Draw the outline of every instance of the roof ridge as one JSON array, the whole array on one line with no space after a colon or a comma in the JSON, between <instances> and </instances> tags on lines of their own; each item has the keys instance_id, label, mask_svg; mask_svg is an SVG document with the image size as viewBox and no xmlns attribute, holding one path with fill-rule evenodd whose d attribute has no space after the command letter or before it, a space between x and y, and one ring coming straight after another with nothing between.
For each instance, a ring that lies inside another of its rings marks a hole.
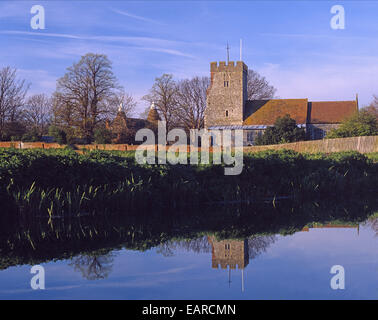
<instances>
[{"instance_id":1,"label":"roof ridge","mask_svg":"<svg viewBox=\"0 0 378 320\"><path fill-rule=\"evenodd\" d=\"M356 100L324 100L320 101L310 101L308 102L315 103L313 102L317 103L321 103L325 102L323 103L329 102L327 103L332 102L356 102Z\"/></svg>"},{"instance_id":2,"label":"roof ridge","mask_svg":"<svg viewBox=\"0 0 378 320\"><path fill-rule=\"evenodd\" d=\"M274 98L270 99L249 99L246 101L276 101L283 100L285 101L290 100L307 100L308 102L308 98Z\"/></svg>"}]
</instances>

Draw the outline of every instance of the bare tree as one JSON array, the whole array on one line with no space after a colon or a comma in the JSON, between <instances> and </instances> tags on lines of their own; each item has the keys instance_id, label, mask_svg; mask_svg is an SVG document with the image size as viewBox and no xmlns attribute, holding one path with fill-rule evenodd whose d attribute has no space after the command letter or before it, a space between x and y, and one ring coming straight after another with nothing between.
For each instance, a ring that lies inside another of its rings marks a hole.
<instances>
[{"instance_id":1,"label":"bare tree","mask_svg":"<svg viewBox=\"0 0 378 320\"><path fill-rule=\"evenodd\" d=\"M150 93L141 98L151 104L153 101L158 112L166 123L167 128L168 130L174 126L175 120L177 97L177 87L172 75L168 74L163 74L162 76L155 79L155 82L149 92Z\"/></svg>"},{"instance_id":2,"label":"bare tree","mask_svg":"<svg viewBox=\"0 0 378 320\"><path fill-rule=\"evenodd\" d=\"M371 104L371 106L373 106L377 108L378 108L378 96L377 95L373 95L373 100Z\"/></svg>"},{"instance_id":3,"label":"bare tree","mask_svg":"<svg viewBox=\"0 0 378 320\"><path fill-rule=\"evenodd\" d=\"M365 110L369 113L373 115L377 120L378 122L378 96L374 95L373 97L373 101L370 104L370 105L362 109Z\"/></svg>"},{"instance_id":4,"label":"bare tree","mask_svg":"<svg viewBox=\"0 0 378 320\"><path fill-rule=\"evenodd\" d=\"M21 80L17 79L17 70L12 68L8 66L0 70L0 136L4 135L4 129L7 122L13 123L19 119L21 114L21 109L24 103L26 93L29 87L25 80Z\"/></svg>"},{"instance_id":5,"label":"bare tree","mask_svg":"<svg viewBox=\"0 0 378 320\"><path fill-rule=\"evenodd\" d=\"M127 117L131 117L133 113L135 110L137 104L135 100L131 94L127 93L123 90L120 91L120 92L111 97L107 100L109 113L113 118L117 113L118 111L120 106L122 106L122 109L125 113Z\"/></svg>"},{"instance_id":6,"label":"bare tree","mask_svg":"<svg viewBox=\"0 0 378 320\"><path fill-rule=\"evenodd\" d=\"M167 256L174 256L176 251L181 250L192 251L196 253L208 253L212 252L212 245L208 236L192 239L178 240L168 241L159 245L157 252ZM247 241L247 247L250 259L255 258L262 253L266 252L269 246L273 244L277 239L275 235L259 236L254 235L246 239ZM233 241L239 241L234 239L227 239Z\"/></svg>"},{"instance_id":7,"label":"bare tree","mask_svg":"<svg viewBox=\"0 0 378 320\"><path fill-rule=\"evenodd\" d=\"M249 257L251 259L255 258L262 253L266 252L269 246L273 244L277 239L275 235L257 236L253 235L255 236L252 236L247 239L248 243L248 247Z\"/></svg>"},{"instance_id":8,"label":"bare tree","mask_svg":"<svg viewBox=\"0 0 378 320\"><path fill-rule=\"evenodd\" d=\"M157 253L160 253L165 256L174 256L176 251L180 250L191 251L198 253L207 253L211 252L211 246L208 240L208 236L203 236L203 237L191 239L179 240L168 241L160 244L157 250Z\"/></svg>"},{"instance_id":9,"label":"bare tree","mask_svg":"<svg viewBox=\"0 0 378 320\"><path fill-rule=\"evenodd\" d=\"M80 271L83 277L89 280L93 280L104 279L108 277L112 270L114 259L114 254L111 252L103 255L93 254L87 254L79 255L73 258L69 265L74 267L74 271Z\"/></svg>"},{"instance_id":10,"label":"bare tree","mask_svg":"<svg viewBox=\"0 0 378 320\"><path fill-rule=\"evenodd\" d=\"M146 107L144 111L139 114L139 118L144 119L146 120L148 117L149 112L151 107L149 106L147 107Z\"/></svg>"},{"instance_id":11,"label":"bare tree","mask_svg":"<svg viewBox=\"0 0 378 320\"><path fill-rule=\"evenodd\" d=\"M370 227L374 231L376 236L378 237L378 218L373 216L374 217L370 217L366 222L365 220L364 225L366 225Z\"/></svg>"},{"instance_id":12,"label":"bare tree","mask_svg":"<svg viewBox=\"0 0 378 320\"><path fill-rule=\"evenodd\" d=\"M193 129L201 129L204 125L204 114L206 107L206 91L210 84L210 79L207 77L195 77L191 79L182 80L177 83L177 106L175 112L176 117L179 125L183 127L188 130Z\"/></svg>"},{"instance_id":13,"label":"bare tree","mask_svg":"<svg viewBox=\"0 0 378 320\"><path fill-rule=\"evenodd\" d=\"M271 99L275 96L276 90L273 86L271 86L267 80L262 76L260 74L253 70L249 69L248 71L247 84L247 92L248 100L254 100Z\"/></svg>"},{"instance_id":14,"label":"bare tree","mask_svg":"<svg viewBox=\"0 0 378 320\"><path fill-rule=\"evenodd\" d=\"M76 124L81 131L83 136L88 140L92 139L95 126L110 112L109 107L109 99L114 99L114 96L120 88L112 71L111 63L105 55L89 53L81 57L80 61L67 69L67 73L63 77L58 80L55 96L57 100L56 105L60 107L54 110L62 112L67 111L74 112L70 115L75 119Z\"/></svg>"},{"instance_id":15,"label":"bare tree","mask_svg":"<svg viewBox=\"0 0 378 320\"><path fill-rule=\"evenodd\" d=\"M27 124L30 129L35 129L41 135L45 133L50 120L51 113L52 109L52 99L44 94L37 94L32 96L27 99L23 113L25 120Z\"/></svg>"},{"instance_id":16,"label":"bare tree","mask_svg":"<svg viewBox=\"0 0 378 320\"><path fill-rule=\"evenodd\" d=\"M72 136L73 136L78 126L75 111L76 106L75 106L74 102L69 99L64 97L60 92L54 92L52 99L52 119L51 123L55 126L64 129L65 132Z\"/></svg>"},{"instance_id":17,"label":"bare tree","mask_svg":"<svg viewBox=\"0 0 378 320\"><path fill-rule=\"evenodd\" d=\"M210 79L207 77L195 77L191 79L185 79L176 82L170 74L164 74L160 77L155 79L155 82L147 95L141 98L150 103L154 102L157 109L163 120L167 122L167 128L168 130L175 126L182 127L186 129L199 129L203 127L204 123L204 114L206 107L206 100L207 90L210 84ZM266 79L253 70L249 70L248 74L247 91L249 100L260 99L270 99L274 97L276 89L268 83ZM149 109L146 109L140 116L146 119Z\"/></svg>"}]
</instances>

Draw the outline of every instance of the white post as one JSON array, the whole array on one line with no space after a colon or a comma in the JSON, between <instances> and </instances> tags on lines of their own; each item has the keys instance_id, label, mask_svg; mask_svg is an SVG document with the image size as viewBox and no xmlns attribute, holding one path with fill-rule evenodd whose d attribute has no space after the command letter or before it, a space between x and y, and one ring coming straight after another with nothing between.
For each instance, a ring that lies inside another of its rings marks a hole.
<instances>
[{"instance_id":1,"label":"white post","mask_svg":"<svg viewBox=\"0 0 378 320\"><path fill-rule=\"evenodd\" d=\"M242 61L242 39L240 39L240 61Z\"/></svg>"},{"instance_id":2,"label":"white post","mask_svg":"<svg viewBox=\"0 0 378 320\"><path fill-rule=\"evenodd\" d=\"M244 267L242 270L242 292L244 292Z\"/></svg>"}]
</instances>

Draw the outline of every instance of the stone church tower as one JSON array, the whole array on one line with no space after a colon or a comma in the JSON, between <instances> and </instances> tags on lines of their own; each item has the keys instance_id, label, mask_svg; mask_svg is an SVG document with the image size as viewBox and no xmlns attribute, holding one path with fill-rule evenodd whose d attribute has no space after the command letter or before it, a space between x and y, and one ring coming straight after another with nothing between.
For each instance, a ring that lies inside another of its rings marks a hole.
<instances>
[{"instance_id":1,"label":"stone church tower","mask_svg":"<svg viewBox=\"0 0 378 320\"><path fill-rule=\"evenodd\" d=\"M227 65L226 62L219 62L219 66L216 61L210 64L211 80L207 93L207 106L205 112L205 128L208 128L212 126L233 125L243 125L243 115L245 106L247 99L247 79L248 67L241 61L237 61L236 64L231 60Z\"/></svg>"},{"instance_id":2,"label":"stone church tower","mask_svg":"<svg viewBox=\"0 0 378 320\"><path fill-rule=\"evenodd\" d=\"M218 240L213 236L209 236L208 240L212 247L212 268L216 269L220 267L225 270L228 266L231 269L236 269L237 266L240 269L244 269L249 263L249 248L247 239L241 240L233 240L229 239L225 240Z\"/></svg>"}]
</instances>

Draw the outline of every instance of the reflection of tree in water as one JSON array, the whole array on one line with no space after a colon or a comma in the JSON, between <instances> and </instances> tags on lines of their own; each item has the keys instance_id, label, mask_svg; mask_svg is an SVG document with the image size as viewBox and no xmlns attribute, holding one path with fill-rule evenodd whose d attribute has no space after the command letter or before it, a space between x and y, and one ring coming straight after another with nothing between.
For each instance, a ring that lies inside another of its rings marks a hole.
<instances>
[{"instance_id":1,"label":"reflection of tree in water","mask_svg":"<svg viewBox=\"0 0 378 320\"><path fill-rule=\"evenodd\" d=\"M212 248L207 236L202 237L194 239L189 239L172 241L168 241L162 244L158 247L157 252L162 254L165 256L173 256L175 251L179 250L183 250L190 251L197 253L207 253L211 252ZM267 236L253 236L247 239L248 245L249 258L252 259L256 257L260 254L266 251L268 247L276 241L276 235L269 235Z\"/></svg>"},{"instance_id":2,"label":"reflection of tree in water","mask_svg":"<svg viewBox=\"0 0 378 320\"><path fill-rule=\"evenodd\" d=\"M73 266L75 271L80 271L83 277L89 280L94 280L103 279L107 278L112 270L114 258L114 254L112 252L102 255L90 254L80 255L73 258L71 263L68 265Z\"/></svg>"},{"instance_id":3,"label":"reflection of tree in water","mask_svg":"<svg viewBox=\"0 0 378 320\"><path fill-rule=\"evenodd\" d=\"M194 239L177 240L173 241L168 241L159 245L157 252L165 256L173 256L175 251L179 250L192 251L196 253L206 253L211 252L211 246L206 236Z\"/></svg>"},{"instance_id":4,"label":"reflection of tree in water","mask_svg":"<svg viewBox=\"0 0 378 320\"><path fill-rule=\"evenodd\" d=\"M262 253L266 252L269 246L273 244L276 240L276 236L274 235L270 235L268 236L253 236L247 239L248 245L249 259L253 259Z\"/></svg>"},{"instance_id":5,"label":"reflection of tree in water","mask_svg":"<svg viewBox=\"0 0 378 320\"><path fill-rule=\"evenodd\" d=\"M369 218L364 224L368 226L375 232L377 237L378 237L378 217L374 216L376 217Z\"/></svg>"}]
</instances>

